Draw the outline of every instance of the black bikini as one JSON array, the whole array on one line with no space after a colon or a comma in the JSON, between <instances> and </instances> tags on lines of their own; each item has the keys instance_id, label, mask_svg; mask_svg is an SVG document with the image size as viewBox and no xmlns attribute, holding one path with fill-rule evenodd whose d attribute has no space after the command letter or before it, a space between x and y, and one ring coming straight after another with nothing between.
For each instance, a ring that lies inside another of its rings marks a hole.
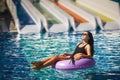
<instances>
[{"instance_id":1,"label":"black bikini","mask_svg":"<svg viewBox=\"0 0 120 80\"><path fill-rule=\"evenodd\" d=\"M82 47L80 47L78 46L82 43L79 43L75 49L74 54L79 53L81 53L86 54L85 47L87 44Z\"/></svg>"},{"instance_id":2,"label":"black bikini","mask_svg":"<svg viewBox=\"0 0 120 80\"><path fill-rule=\"evenodd\" d=\"M75 63L74 59L74 55L78 53L87 54L85 50L85 47L87 44L82 47L80 47L78 46L82 43L79 43L76 47L74 53L72 54L70 58L71 58L73 65Z\"/></svg>"}]
</instances>

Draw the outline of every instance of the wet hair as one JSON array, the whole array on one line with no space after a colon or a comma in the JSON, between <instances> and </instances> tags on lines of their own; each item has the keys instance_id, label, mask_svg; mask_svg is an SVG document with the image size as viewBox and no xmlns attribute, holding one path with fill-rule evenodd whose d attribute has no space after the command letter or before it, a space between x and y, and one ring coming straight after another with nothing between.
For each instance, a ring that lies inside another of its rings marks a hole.
<instances>
[{"instance_id":1,"label":"wet hair","mask_svg":"<svg viewBox=\"0 0 120 80\"><path fill-rule=\"evenodd\" d=\"M91 47L91 53L93 57L94 54L94 41L92 33L88 31L86 31L88 34L89 38L88 43ZM72 63L74 64L75 63L74 56L76 54L75 51L74 51L70 58L71 58ZM77 48L77 47L76 46L76 48Z\"/></svg>"}]
</instances>

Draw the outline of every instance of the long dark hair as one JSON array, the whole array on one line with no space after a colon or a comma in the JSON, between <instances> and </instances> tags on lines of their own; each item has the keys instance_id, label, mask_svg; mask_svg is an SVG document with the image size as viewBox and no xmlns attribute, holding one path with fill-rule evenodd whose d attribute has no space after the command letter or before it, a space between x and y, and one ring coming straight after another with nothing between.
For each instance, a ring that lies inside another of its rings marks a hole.
<instances>
[{"instance_id":1,"label":"long dark hair","mask_svg":"<svg viewBox=\"0 0 120 80\"><path fill-rule=\"evenodd\" d=\"M94 54L94 41L92 33L88 31L85 32L87 32L90 39L89 38L88 43L91 47L91 53L93 57ZM76 54L75 51L74 51L70 58L71 58L73 65L75 63L74 56ZM76 46L76 48L77 48L77 47ZM76 50L76 49L75 48L75 50Z\"/></svg>"},{"instance_id":2,"label":"long dark hair","mask_svg":"<svg viewBox=\"0 0 120 80\"><path fill-rule=\"evenodd\" d=\"M88 41L88 43L91 47L91 53L93 57L94 54L94 41L93 36L91 32L87 31L88 35L90 38Z\"/></svg>"}]
</instances>

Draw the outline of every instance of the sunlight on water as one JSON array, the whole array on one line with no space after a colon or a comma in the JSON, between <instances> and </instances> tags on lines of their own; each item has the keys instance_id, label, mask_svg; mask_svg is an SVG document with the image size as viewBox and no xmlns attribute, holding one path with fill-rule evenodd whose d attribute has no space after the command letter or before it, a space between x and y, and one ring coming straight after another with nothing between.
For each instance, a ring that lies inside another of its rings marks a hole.
<instances>
[{"instance_id":1,"label":"sunlight on water","mask_svg":"<svg viewBox=\"0 0 120 80\"><path fill-rule=\"evenodd\" d=\"M39 71L33 70L34 69L29 69L29 66L31 66L31 64L28 64L32 61L36 61L41 60L50 56L54 55L58 55L65 52L73 52L75 47L77 43L82 41L81 38L81 33L61 33L53 34L53 33L45 35L46 34L34 34L22 35L18 35L14 33L0 33L0 49L1 47L0 62L1 65L0 70L0 80L6 79L15 80L21 79L22 80L29 80L27 79L34 80L87 80L85 79L92 80L97 80L100 78L113 80L113 79L117 80L119 78L120 74L120 63L119 65L120 57L120 33L110 33L112 32L107 33L103 32L105 33L99 33L93 34L94 38L95 56L94 56L96 63L97 64L93 67L85 70L69 71L65 71L57 70L53 68L49 67L43 69Z\"/></svg>"}]
</instances>

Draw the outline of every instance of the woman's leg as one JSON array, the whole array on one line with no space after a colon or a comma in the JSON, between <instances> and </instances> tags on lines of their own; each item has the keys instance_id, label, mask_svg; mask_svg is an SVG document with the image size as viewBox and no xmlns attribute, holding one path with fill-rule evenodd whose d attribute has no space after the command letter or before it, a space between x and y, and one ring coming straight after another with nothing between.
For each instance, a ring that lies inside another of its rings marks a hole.
<instances>
[{"instance_id":1,"label":"woman's leg","mask_svg":"<svg viewBox=\"0 0 120 80\"><path fill-rule=\"evenodd\" d=\"M30 63L34 65L41 64L47 61L53 57L55 56L53 56L51 57L46 59L42 61L38 61L32 62ZM62 53L62 54L58 56L70 56L72 54L68 53Z\"/></svg>"},{"instance_id":2,"label":"woman's leg","mask_svg":"<svg viewBox=\"0 0 120 80\"><path fill-rule=\"evenodd\" d=\"M59 60L58 56L52 56L51 59L50 59L42 64L39 68L41 69L42 68L52 65Z\"/></svg>"},{"instance_id":3,"label":"woman's leg","mask_svg":"<svg viewBox=\"0 0 120 80\"><path fill-rule=\"evenodd\" d=\"M52 57L45 59L42 61L31 62L31 64L36 65L42 64L47 61L53 57L55 56L52 56ZM62 60L63 59L64 61L64 56L66 59L66 56L71 56L71 53L61 53L63 54L59 55L59 59Z\"/></svg>"},{"instance_id":4,"label":"woman's leg","mask_svg":"<svg viewBox=\"0 0 120 80\"><path fill-rule=\"evenodd\" d=\"M41 64L37 64L37 65L30 67L37 70L41 70L39 69L52 65L56 62L60 60L66 60L70 58L66 58L65 54L64 56L62 55L59 56L53 56L50 58L46 59L42 61L41 60Z\"/></svg>"},{"instance_id":5,"label":"woman's leg","mask_svg":"<svg viewBox=\"0 0 120 80\"><path fill-rule=\"evenodd\" d=\"M31 67L31 68L35 68L34 67L42 65L44 63L49 60L53 57L55 56L51 56L50 58L45 59L41 61L37 61L33 62L30 63L34 65L32 66Z\"/></svg>"},{"instance_id":6,"label":"woman's leg","mask_svg":"<svg viewBox=\"0 0 120 80\"><path fill-rule=\"evenodd\" d=\"M53 64L58 60L58 56L53 56L49 58L42 61L37 62L33 65L35 66L31 66L32 69L40 70L42 68L49 66Z\"/></svg>"},{"instance_id":7,"label":"woman's leg","mask_svg":"<svg viewBox=\"0 0 120 80\"><path fill-rule=\"evenodd\" d=\"M37 65L35 66L40 65L49 60L51 57L46 59L45 59L41 61L39 61L31 62L31 64L35 65Z\"/></svg>"}]
</instances>

